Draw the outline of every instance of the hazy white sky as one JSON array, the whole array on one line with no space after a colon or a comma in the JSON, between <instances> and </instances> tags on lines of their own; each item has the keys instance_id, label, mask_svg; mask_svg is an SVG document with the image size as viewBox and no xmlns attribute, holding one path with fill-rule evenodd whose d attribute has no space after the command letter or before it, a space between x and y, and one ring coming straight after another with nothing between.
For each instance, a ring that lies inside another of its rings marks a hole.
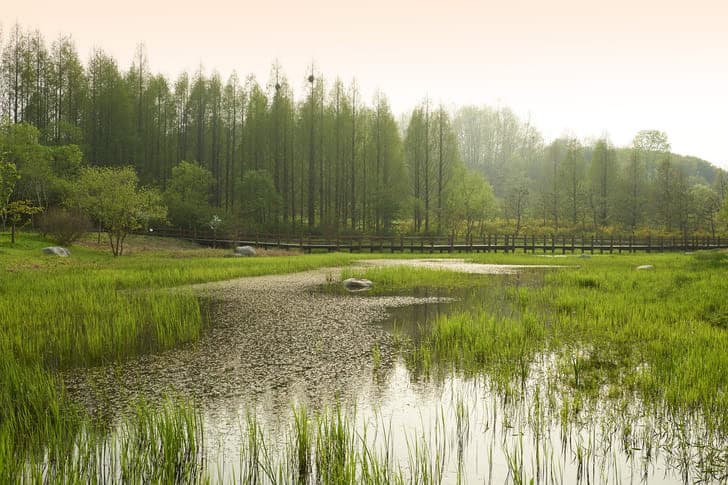
<instances>
[{"instance_id":1,"label":"hazy white sky","mask_svg":"<svg viewBox=\"0 0 728 485\"><path fill-rule=\"evenodd\" d=\"M347 82L355 77L367 98L379 87L388 96L395 113L409 110L425 96L448 105L482 104L511 106L521 117L530 117L548 139L567 133L589 138L607 134L617 145L626 145L641 128L667 131L675 152L696 155L728 169L728 0L613 0L609 2L586 0L437 0L375 0L363 1L329 0L260 2L211 0L205 2L180 0L105 2L97 0L4 0L0 20L5 31L17 21L26 28L38 28L49 40L61 33L71 34L84 60L95 46L105 49L127 69L137 44L144 42L152 69L174 77L182 70L195 70L202 64L208 72L217 69L224 78L235 68L241 77L253 72L262 84L267 80L272 62L278 58L294 86L303 86L308 64L313 60L329 80L338 75Z\"/></svg>"}]
</instances>

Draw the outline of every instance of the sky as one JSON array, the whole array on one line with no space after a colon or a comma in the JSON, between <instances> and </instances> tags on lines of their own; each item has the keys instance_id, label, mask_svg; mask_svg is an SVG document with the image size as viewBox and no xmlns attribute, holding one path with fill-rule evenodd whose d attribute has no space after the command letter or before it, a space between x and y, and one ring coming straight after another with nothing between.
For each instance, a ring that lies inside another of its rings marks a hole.
<instances>
[{"instance_id":1,"label":"sky","mask_svg":"<svg viewBox=\"0 0 728 485\"><path fill-rule=\"evenodd\" d=\"M363 95L370 100L377 88L386 94L395 113L408 112L425 97L448 106L474 105L507 106L539 128L547 141L564 134L589 139L606 136L616 145L628 145L639 130L654 129L667 132L674 152L698 156L728 170L728 0L610 0L486 0L374 0L351 2L345 0L277 1L219 0L197 1L177 0L106 2L95 0L7 0L0 11L0 24L5 32L17 21L26 28L40 30L49 42L60 34L71 34L84 61L96 47L114 56L124 70L129 67L138 44L144 43L152 70L174 78L183 70L195 71L202 66L208 74L216 69L225 79L234 69L242 79L252 72L262 84L267 82L273 62L278 59L293 86L302 89L312 61L327 80L338 76L347 83L355 78Z\"/></svg>"}]
</instances>

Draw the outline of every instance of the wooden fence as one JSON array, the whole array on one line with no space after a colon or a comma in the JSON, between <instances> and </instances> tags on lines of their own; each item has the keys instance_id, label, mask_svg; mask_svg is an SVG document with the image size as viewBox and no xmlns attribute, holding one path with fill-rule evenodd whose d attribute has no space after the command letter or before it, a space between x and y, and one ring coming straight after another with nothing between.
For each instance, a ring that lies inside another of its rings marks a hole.
<instances>
[{"instance_id":1,"label":"wooden fence","mask_svg":"<svg viewBox=\"0 0 728 485\"><path fill-rule=\"evenodd\" d=\"M678 252L728 248L728 237L648 237L644 238L626 237L607 237L502 235L493 234L479 238L459 239L451 237L393 236L345 236L329 238L311 236L251 235L220 236L213 234L187 234L174 231L155 231L154 235L180 238L215 247L230 247L248 245L263 248L295 249L307 252L331 252L336 251L359 252L400 252L423 253L484 252L562 254L590 253L607 254L645 252Z\"/></svg>"}]
</instances>

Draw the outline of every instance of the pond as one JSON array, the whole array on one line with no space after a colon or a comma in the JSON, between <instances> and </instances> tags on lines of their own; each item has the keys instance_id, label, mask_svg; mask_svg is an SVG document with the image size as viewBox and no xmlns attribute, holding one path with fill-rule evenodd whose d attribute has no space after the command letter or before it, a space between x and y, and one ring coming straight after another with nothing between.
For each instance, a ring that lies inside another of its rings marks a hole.
<instances>
[{"instance_id":1,"label":"pond","mask_svg":"<svg viewBox=\"0 0 728 485\"><path fill-rule=\"evenodd\" d=\"M117 365L67 372L63 376L71 396L85 405L93 414L112 423L131 409L139 397L157 403L172 395L193 401L202 414L208 470L215 481L231 481L243 475L241 450L249 446L250 414L265 432L270 454L287 454L293 412L320 413L342 412L358 441L414 480L451 483L516 482L551 483L678 483L719 479L725 471L725 446L720 437L707 434L699 416L673 416L659 405L646 409L638 399L613 401L602 396L587 400L553 377L564 369L561 356L546 350L527 362L520 379L515 380L491 373L466 371L435 359L423 368L417 352L435 320L450 315L484 311L499 316L518 317L520 311L512 296L519 287L543 284L543 269L506 268L495 271L469 267L482 275L477 287L446 291L417 287L402 295L374 296L323 291L326 285L339 280L338 268L286 275L258 277L199 286L209 312L210 326L196 344Z\"/></svg>"}]
</instances>

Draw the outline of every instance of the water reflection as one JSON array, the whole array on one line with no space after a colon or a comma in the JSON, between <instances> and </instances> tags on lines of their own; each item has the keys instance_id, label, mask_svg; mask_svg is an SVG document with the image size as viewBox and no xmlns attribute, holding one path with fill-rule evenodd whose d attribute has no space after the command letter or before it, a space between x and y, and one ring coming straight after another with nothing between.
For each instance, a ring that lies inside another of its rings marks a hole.
<instances>
[{"instance_id":1,"label":"water reflection","mask_svg":"<svg viewBox=\"0 0 728 485\"><path fill-rule=\"evenodd\" d=\"M214 324L198 344L159 355L144 357L120 366L93 369L66 376L72 394L98 412L106 412L112 417L121 413L140 395L158 401L164 393L175 393L194 400L202 411L210 470L215 480L229 480L238 474L239 455L246 442L245 417L251 412L267 434L272 453L285 451L282 444L291 423L291 403L304 403L313 414L339 403L346 410L361 438L373 448L390 447L393 460L411 473L418 462L412 459L413 450L426 450L445 483L639 483L725 482L728 459L724 437L709 431L699 414L672 414L661 402L646 408L635 395L613 400L576 396L555 379L557 360L553 354L539 354L529 365L526 381L506 386L486 374L465 375L448 366L421 376L409 363L409 349L419 344L434 320L449 313L482 310L504 317L518 317L519 308L513 292L522 286L542 284L543 273L532 271L511 275L490 276L476 289L445 291L417 287L405 298L326 294L293 288L265 289L266 303L255 312L240 312L239 307L259 300L262 293L220 299L213 307Z\"/></svg>"}]
</instances>

